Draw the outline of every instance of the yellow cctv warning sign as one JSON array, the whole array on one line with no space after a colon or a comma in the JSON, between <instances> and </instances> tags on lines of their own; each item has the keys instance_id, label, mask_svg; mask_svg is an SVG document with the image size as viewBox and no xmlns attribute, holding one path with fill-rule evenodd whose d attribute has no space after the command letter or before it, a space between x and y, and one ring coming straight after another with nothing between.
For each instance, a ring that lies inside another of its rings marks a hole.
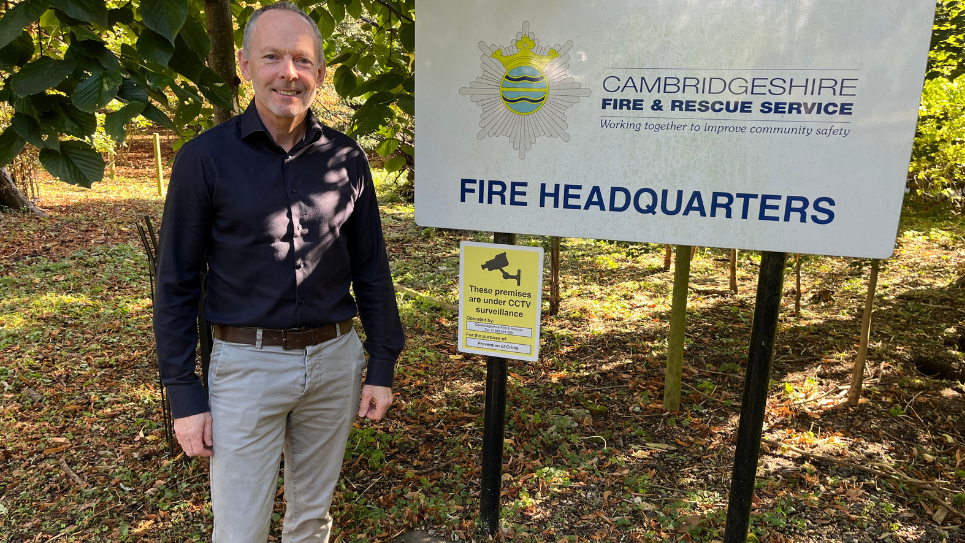
<instances>
[{"instance_id":1,"label":"yellow cctv warning sign","mask_svg":"<svg viewBox=\"0 0 965 543\"><path fill-rule=\"evenodd\" d=\"M459 351L529 361L538 360L541 305L543 248L467 242L461 242L460 260Z\"/></svg>"}]
</instances>

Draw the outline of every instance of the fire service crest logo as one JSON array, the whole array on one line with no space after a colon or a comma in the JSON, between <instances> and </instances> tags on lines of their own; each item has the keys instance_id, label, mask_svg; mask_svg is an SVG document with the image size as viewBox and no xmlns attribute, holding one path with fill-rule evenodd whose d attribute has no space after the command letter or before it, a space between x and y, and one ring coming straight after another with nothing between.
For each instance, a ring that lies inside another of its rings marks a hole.
<instances>
[{"instance_id":1,"label":"fire service crest logo","mask_svg":"<svg viewBox=\"0 0 965 543\"><path fill-rule=\"evenodd\" d=\"M568 141L566 110L592 93L566 73L573 41L568 41L563 45L543 46L529 29L529 22L524 22L514 41L509 45L501 47L480 42L482 75L458 92L462 95L466 95L482 109L477 137L480 141L487 137L508 137L522 160L540 137L558 138Z\"/></svg>"}]
</instances>

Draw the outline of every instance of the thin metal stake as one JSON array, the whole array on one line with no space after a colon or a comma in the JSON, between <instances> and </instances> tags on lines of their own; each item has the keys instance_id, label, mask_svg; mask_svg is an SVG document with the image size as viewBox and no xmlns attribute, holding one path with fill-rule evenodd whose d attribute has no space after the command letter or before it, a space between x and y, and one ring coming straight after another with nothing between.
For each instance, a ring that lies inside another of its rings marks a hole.
<instances>
[{"instance_id":1,"label":"thin metal stake","mask_svg":"<svg viewBox=\"0 0 965 543\"><path fill-rule=\"evenodd\" d=\"M761 444L764 417L773 358L773 351L777 328L783 286L786 252L762 252L760 270L743 396L727 515L724 543L746 543L757 468Z\"/></svg>"},{"instance_id":2,"label":"thin metal stake","mask_svg":"<svg viewBox=\"0 0 965 543\"><path fill-rule=\"evenodd\" d=\"M495 535L499 528L502 458L503 453L507 379L507 359L489 356L487 360L487 371L481 478L480 507L480 528L483 535ZM516 243L515 234L494 233L494 243L512 245Z\"/></svg>"}]
</instances>

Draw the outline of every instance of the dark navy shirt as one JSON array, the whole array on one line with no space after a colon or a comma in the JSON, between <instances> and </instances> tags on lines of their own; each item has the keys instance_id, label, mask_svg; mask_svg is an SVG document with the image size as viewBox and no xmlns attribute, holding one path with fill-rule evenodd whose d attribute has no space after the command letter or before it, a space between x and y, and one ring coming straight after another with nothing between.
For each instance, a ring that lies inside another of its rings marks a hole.
<instances>
[{"instance_id":1,"label":"dark navy shirt","mask_svg":"<svg viewBox=\"0 0 965 543\"><path fill-rule=\"evenodd\" d=\"M395 299L372 178L365 153L350 137L320 124L309 111L305 136L287 153L275 143L260 118L253 101L244 113L199 135L180 148L174 163L160 231L154 326L162 381L166 387L174 419L209 411L206 396L195 370L197 335L196 318L201 288L199 273L205 260L208 265L204 314L210 324L278 329L317 327L360 316L367 338L364 346L369 354L366 384L391 387L395 363L405 339Z\"/></svg>"}]
</instances>

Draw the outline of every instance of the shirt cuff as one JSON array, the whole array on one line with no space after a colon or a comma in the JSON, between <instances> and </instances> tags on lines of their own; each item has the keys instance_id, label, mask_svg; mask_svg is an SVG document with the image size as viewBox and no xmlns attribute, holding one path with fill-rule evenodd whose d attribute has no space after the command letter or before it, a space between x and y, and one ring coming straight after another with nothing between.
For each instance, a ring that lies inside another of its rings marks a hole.
<instances>
[{"instance_id":1,"label":"shirt cuff","mask_svg":"<svg viewBox=\"0 0 965 543\"><path fill-rule=\"evenodd\" d=\"M395 361L390 359L380 359L370 356L368 360L365 384L391 388L394 380Z\"/></svg>"},{"instance_id":2,"label":"shirt cuff","mask_svg":"<svg viewBox=\"0 0 965 543\"><path fill-rule=\"evenodd\" d=\"M207 395L199 379L197 382L188 384L171 386L166 387L167 396L171 409L172 419L182 418L210 411Z\"/></svg>"}]
</instances>

